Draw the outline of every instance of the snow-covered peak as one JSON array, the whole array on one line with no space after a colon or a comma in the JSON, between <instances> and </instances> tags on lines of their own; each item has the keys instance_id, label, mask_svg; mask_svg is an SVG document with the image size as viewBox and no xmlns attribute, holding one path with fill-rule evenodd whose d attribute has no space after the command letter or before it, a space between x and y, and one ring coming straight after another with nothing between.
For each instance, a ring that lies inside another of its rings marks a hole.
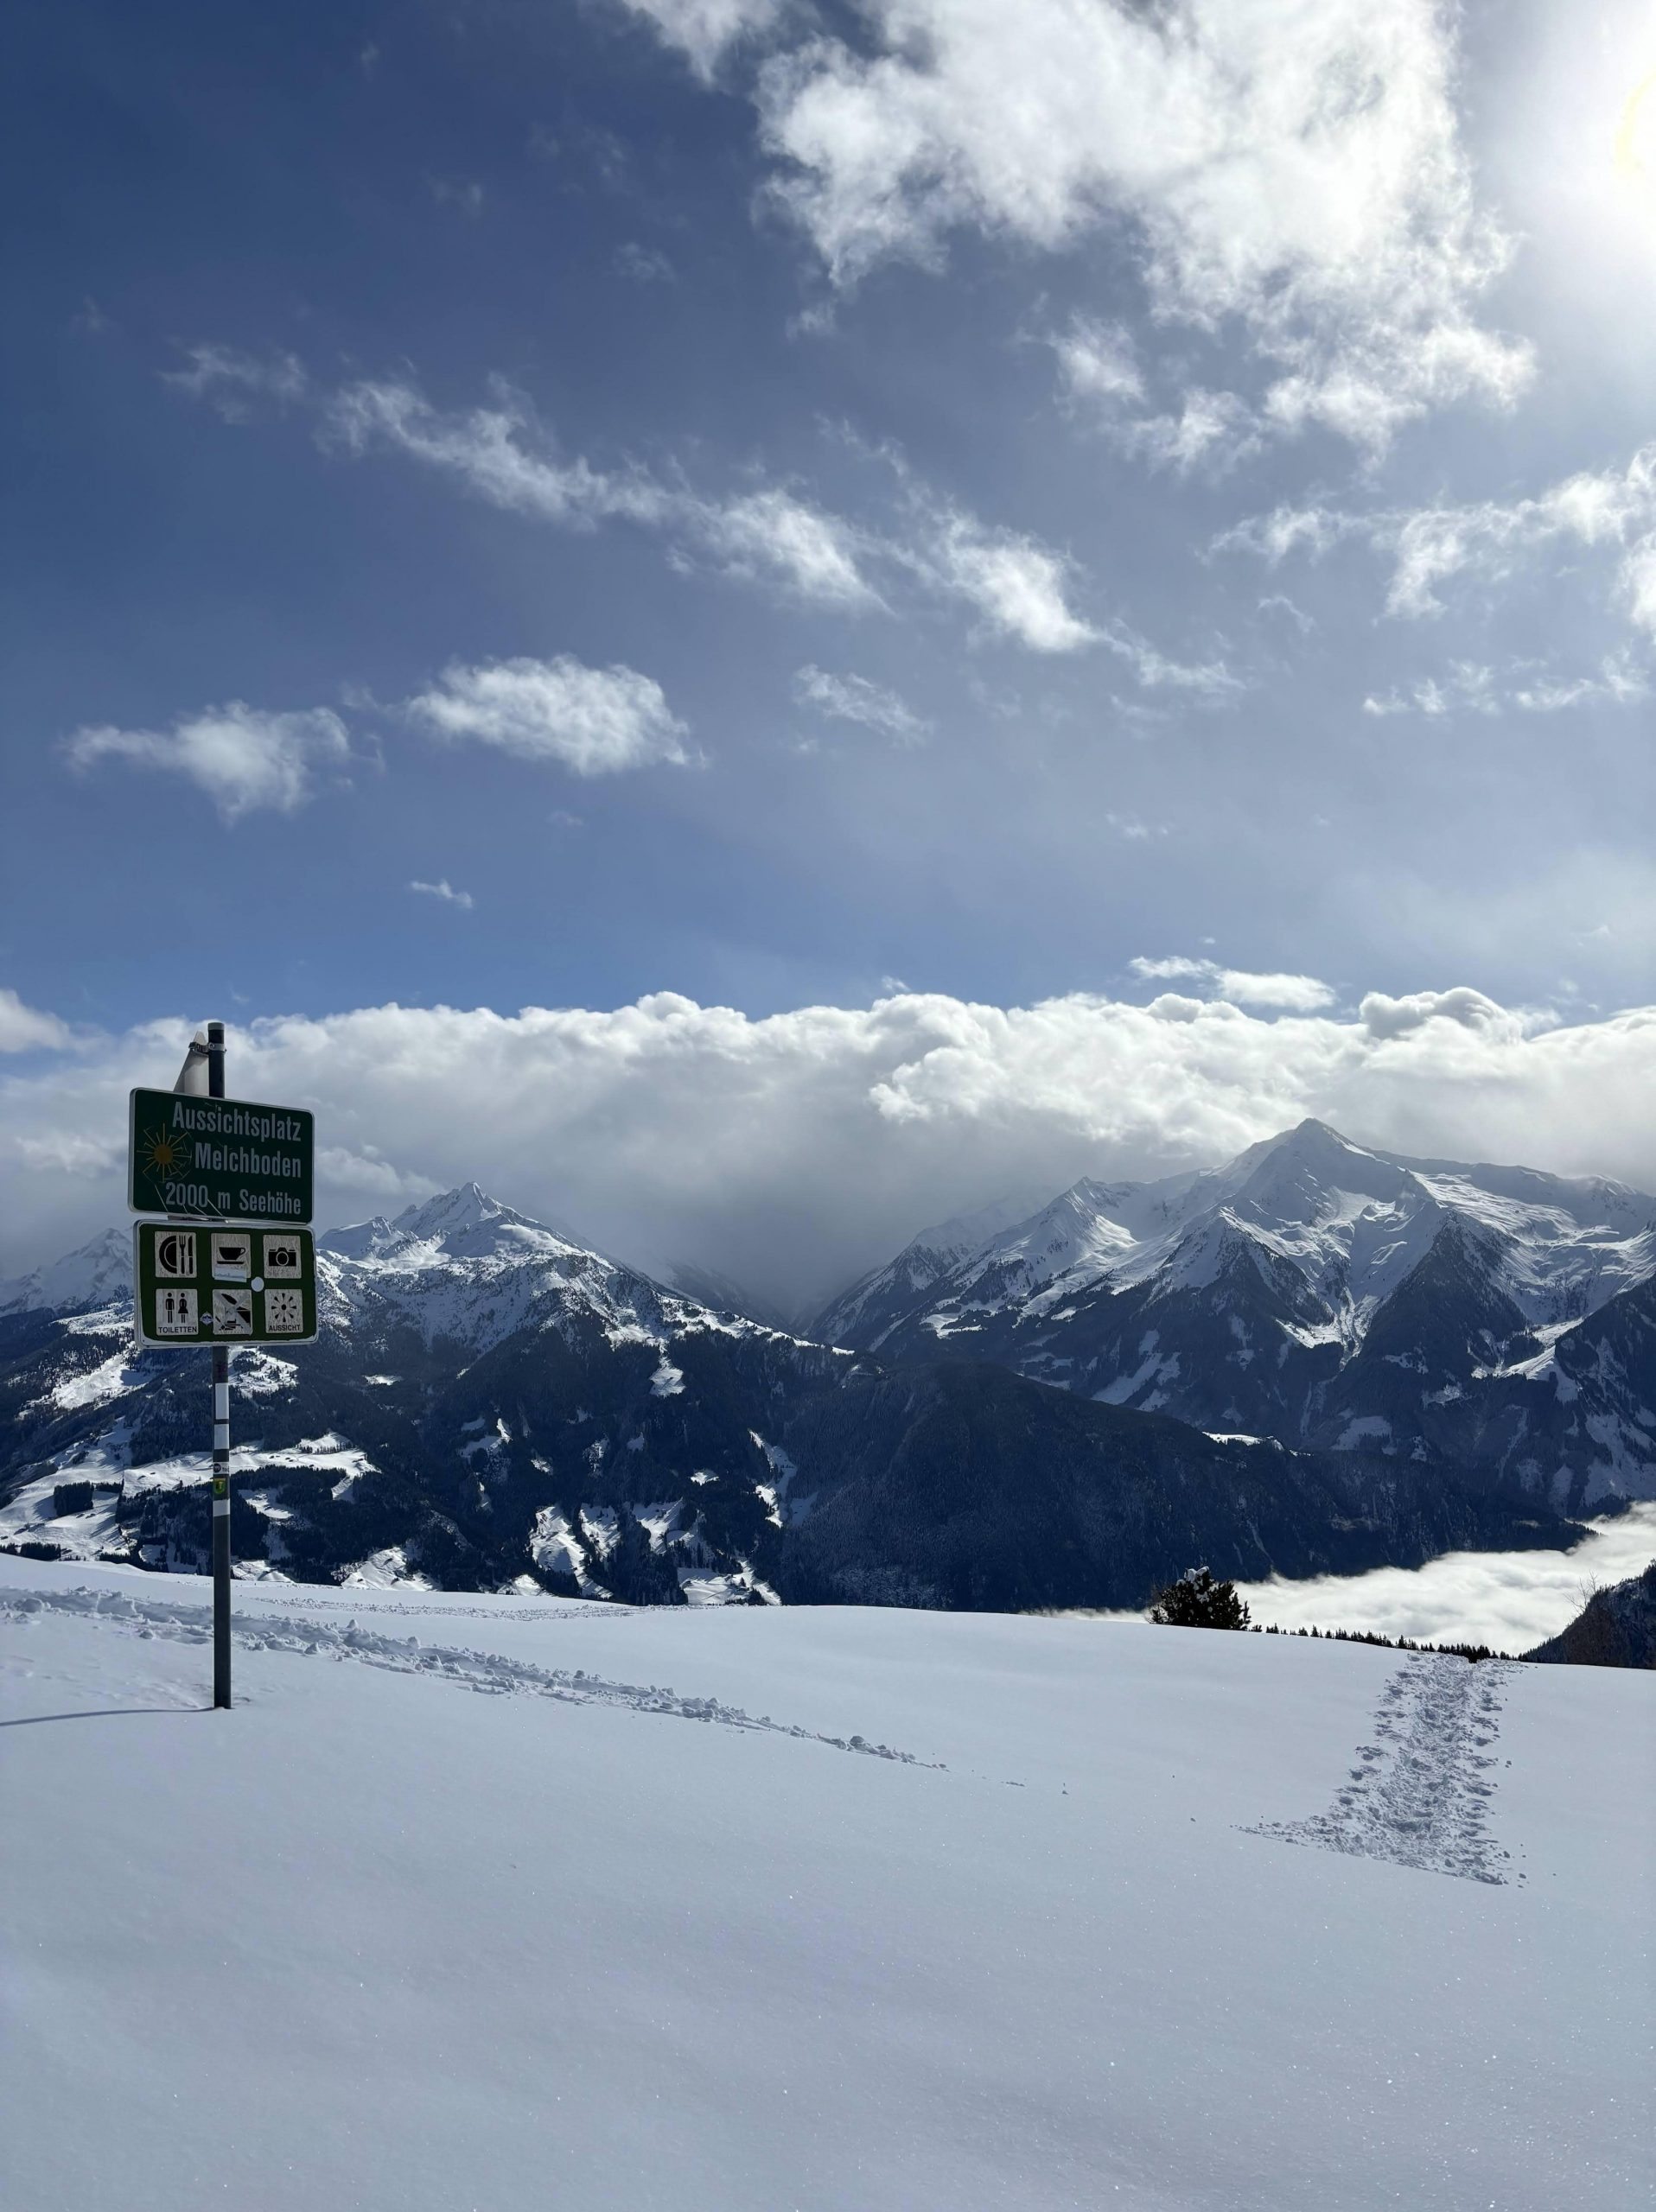
<instances>
[{"instance_id":1,"label":"snow-covered peak","mask_svg":"<svg viewBox=\"0 0 1656 2212\"><path fill-rule=\"evenodd\" d=\"M393 1231L417 1241L442 1240L505 1224L540 1226L487 1195L475 1180L407 1208L390 1224Z\"/></svg>"},{"instance_id":2,"label":"snow-covered peak","mask_svg":"<svg viewBox=\"0 0 1656 2212\"><path fill-rule=\"evenodd\" d=\"M367 1222L333 1230L316 1238L317 1251L353 1259L377 1257L394 1242L397 1233L384 1216L376 1216Z\"/></svg>"},{"instance_id":3,"label":"snow-covered peak","mask_svg":"<svg viewBox=\"0 0 1656 2212\"><path fill-rule=\"evenodd\" d=\"M131 1295L131 1236L111 1228L66 1256L18 1278L0 1284L0 1316L34 1311L63 1313L92 1311Z\"/></svg>"},{"instance_id":4,"label":"snow-covered peak","mask_svg":"<svg viewBox=\"0 0 1656 2212\"><path fill-rule=\"evenodd\" d=\"M1108 1273L1134 1249L1137 1240L1121 1216L1143 1186L1133 1184L1105 1184L1086 1178L1058 1196L1038 1212L1002 1231L983 1249L967 1271L968 1280L994 1270L1009 1270L1022 1287L1032 1289L1061 1277L1093 1277Z\"/></svg>"},{"instance_id":5,"label":"snow-covered peak","mask_svg":"<svg viewBox=\"0 0 1656 2212\"><path fill-rule=\"evenodd\" d=\"M388 1223L380 1217L321 1239L324 1313L336 1325L376 1327L393 1314L431 1342L443 1338L483 1351L522 1330L564 1329L596 1325L614 1344L666 1344L685 1333L769 1334L764 1325L747 1319L725 1319L692 1295L675 1291L630 1265L587 1247L562 1228L537 1221L494 1199L473 1183L410 1207Z\"/></svg>"},{"instance_id":6,"label":"snow-covered peak","mask_svg":"<svg viewBox=\"0 0 1656 2212\"><path fill-rule=\"evenodd\" d=\"M496 1200L473 1182L411 1206L388 1223L383 1217L332 1231L319 1240L319 1249L341 1258L404 1270L439 1265L446 1262L519 1258L538 1254L551 1257L583 1249L569 1232L522 1214Z\"/></svg>"},{"instance_id":7,"label":"snow-covered peak","mask_svg":"<svg viewBox=\"0 0 1656 2212\"><path fill-rule=\"evenodd\" d=\"M1041 1205L1043 1194L1039 1192L1023 1191L998 1198L981 1208L961 1214L917 1233L898 1258L917 1263L923 1259L947 1263L981 1249L990 1240L1029 1218Z\"/></svg>"},{"instance_id":8,"label":"snow-covered peak","mask_svg":"<svg viewBox=\"0 0 1656 2212\"><path fill-rule=\"evenodd\" d=\"M830 1344L846 1341L855 1335L863 1317L926 1292L984 1251L1001 1232L1027 1220L1040 1205L1040 1194L1024 1191L997 1199L982 1208L952 1217L918 1232L889 1262L870 1273L838 1296L811 1325L810 1333Z\"/></svg>"},{"instance_id":9,"label":"snow-covered peak","mask_svg":"<svg viewBox=\"0 0 1656 2212\"><path fill-rule=\"evenodd\" d=\"M1296 1270L1342 1342L1355 1345L1373 1314L1423 1260L1448 1225L1477 1230L1472 1261L1535 1326L1579 1318L1656 1271L1656 1202L1617 1183L1553 1177L1538 1171L1416 1160L1357 1145L1323 1122L1309 1117L1214 1168L1139 1185L1084 1179L1022 1219L986 1229L973 1245L931 1231L836 1303L817 1325L818 1332L877 1351L907 1324L956 1330L964 1318L1004 1311L1058 1320L1072 1299L1154 1281L1159 1290L1201 1288L1213 1281L1225 1255L1252 1243L1266 1265L1284 1261ZM968 1232L978 1224L966 1216L946 1229Z\"/></svg>"},{"instance_id":10,"label":"snow-covered peak","mask_svg":"<svg viewBox=\"0 0 1656 2212\"><path fill-rule=\"evenodd\" d=\"M1308 1224L1360 1211L1350 1204L1353 1198L1385 1206L1417 1203L1421 1187L1406 1168L1392 1159L1356 1147L1323 1123L1310 1119L1232 1162L1231 1175L1245 1166L1249 1172L1229 1201L1239 1213L1271 1221Z\"/></svg>"}]
</instances>

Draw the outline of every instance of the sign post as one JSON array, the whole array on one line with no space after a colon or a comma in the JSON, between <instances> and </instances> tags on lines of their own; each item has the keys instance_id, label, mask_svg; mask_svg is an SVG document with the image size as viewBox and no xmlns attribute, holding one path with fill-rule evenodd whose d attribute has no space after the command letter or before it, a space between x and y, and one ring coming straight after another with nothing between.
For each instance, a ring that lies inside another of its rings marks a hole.
<instances>
[{"instance_id":1,"label":"sign post","mask_svg":"<svg viewBox=\"0 0 1656 2212\"><path fill-rule=\"evenodd\" d=\"M212 1463L212 1535L213 1708L228 1709L232 1707L231 1567L229 1471L230 1449L229 1408L229 1345L215 1343L212 1353L213 1418ZM225 1044L222 1021L207 1023L209 1098L221 1101L225 1096Z\"/></svg>"},{"instance_id":2,"label":"sign post","mask_svg":"<svg viewBox=\"0 0 1656 2212\"><path fill-rule=\"evenodd\" d=\"M134 1281L138 1340L148 1344L208 1344L212 1352L213 1423L211 1505L214 1708L231 1707L230 1357L234 1343L296 1343L315 1337L317 1318L312 1216L314 1120L309 1112L226 1098L224 1024L213 1020L193 1043L172 1092L136 1089L130 1094L129 1205L133 1213L165 1215L135 1225Z\"/></svg>"}]
</instances>

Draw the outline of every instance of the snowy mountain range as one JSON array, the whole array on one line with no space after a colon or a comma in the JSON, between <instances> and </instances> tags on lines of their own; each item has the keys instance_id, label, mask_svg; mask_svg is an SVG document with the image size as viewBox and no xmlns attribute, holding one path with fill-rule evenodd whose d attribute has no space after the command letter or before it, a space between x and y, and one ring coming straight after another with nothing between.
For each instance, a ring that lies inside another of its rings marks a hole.
<instances>
[{"instance_id":1,"label":"snowy mountain range","mask_svg":"<svg viewBox=\"0 0 1656 2212\"><path fill-rule=\"evenodd\" d=\"M1365 1451L1513 1479L1571 1511L1621 1495L1656 1495L1656 1200L1612 1181L1564 1179L1526 1169L1409 1159L1361 1148L1309 1120L1216 1170L1143 1184L1082 1181L1022 1220L968 1217L926 1232L818 1315L811 1333L893 1362L987 1359L1092 1400L1170 1414L1209 1431L1267 1436L1296 1447Z\"/></svg>"},{"instance_id":2,"label":"snowy mountain range","mask_svg":"<svg viewBox=\"0 0 1656 2212\"><path fill-rule=\"evenodd\" d=\"M1449 1548L1558 1542L1572 1533L1551 1506L1499 1478L1373 1450L1305 1448L1226 1434L1018 1374L992 1358L965 1362L952 1333L921 1331L898 1361L783 1331L678 1292L494 1201L474 1185L318 1239L320 1339L283 1353L245 1349L233 1363L232 1547L243 1573L296 1579L557 1591L671 1603L828 1599L970 1607L1132 1604L1197 1559L1245 1577L1418 1562ZM103 1557L169 1569L206 1564L207 1382L198 1352L134 1351L123 1238L113 1230L55 1267L0 1288L0 1546L38 1556Z\"/></svg>"}]
</instances>

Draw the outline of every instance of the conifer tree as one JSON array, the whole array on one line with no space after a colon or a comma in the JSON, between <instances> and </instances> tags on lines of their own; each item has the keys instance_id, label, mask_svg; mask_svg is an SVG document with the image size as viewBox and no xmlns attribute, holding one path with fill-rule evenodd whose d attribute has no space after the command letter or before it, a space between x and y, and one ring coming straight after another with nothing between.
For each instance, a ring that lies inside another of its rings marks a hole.
<instances>
[{"instance_id":1,"label":"conifer tree","mask_svg":"<svg viewBox=\"0 0 1656 2212\"><path fill-rule=\"evenodd\" d=\"M1217 1582L1206 1565L1192 1568L1156 1594L1148 1611L1150 1621L1162 1624L1241 1630L1249 1625L1249 1608L1238 1596L1233 1582Z\"/></svg>"}]
</instances>

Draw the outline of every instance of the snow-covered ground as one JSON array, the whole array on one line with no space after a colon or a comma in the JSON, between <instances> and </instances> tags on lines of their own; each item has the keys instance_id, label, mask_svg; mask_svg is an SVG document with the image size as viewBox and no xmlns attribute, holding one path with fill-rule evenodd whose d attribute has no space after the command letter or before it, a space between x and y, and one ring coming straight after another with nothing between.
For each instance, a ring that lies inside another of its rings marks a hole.
<instances>
[{"instance_id":1,"label":"snow-covered ground","mask_svg":"<svg viewBox=\"0 0 1656 2212\"><path fill-rule=\"evenodd\" d=\"M805 1609L652 1611L404 1591L239 1586L236 1711L203 1710L210 1663L200 1580L0 1560L5 2088L0 2198L24 2212L982 2212L1121 2205L1125 2212L1536 2212L1646 2206L1656 2176L1649 2131L1652 1680L1591 1669L1493 1667L1293 1640L1124 1628L1105 1621Z\"/></svg>"}]
</instances>

